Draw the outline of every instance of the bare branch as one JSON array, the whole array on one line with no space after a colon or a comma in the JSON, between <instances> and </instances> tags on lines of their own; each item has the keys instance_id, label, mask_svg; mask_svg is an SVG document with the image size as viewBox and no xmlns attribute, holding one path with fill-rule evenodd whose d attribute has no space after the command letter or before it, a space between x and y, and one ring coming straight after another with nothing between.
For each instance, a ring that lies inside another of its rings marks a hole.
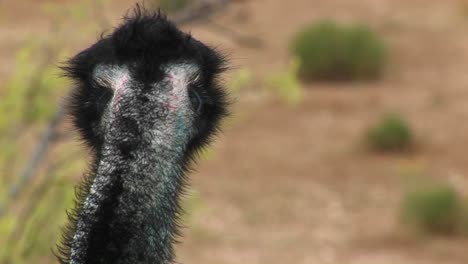
<instances>
[{"instance_id":1,"label":"bare branch","mask_svg":"<svg viewBox=\"0 0 468 264\"><path fill-rule=\"evenodd\" d=\"M257 49L262 47L263 43L260 38L259 38L249 35L244 34L234 30L221 24L217 23L211 19L207 18L205 21L209 23L207 25L211 26L211 29L219 34L221 34L225 35L229 37L240 45L246 46L251 48L255 48Z\"/></svg>"},{"instance_id":2,"label":"bare branch","mask_svg":"<svg viewBox=\"0 0 468 264\"><path fill-rule=\"evenodd\" d=\"M43 160L45 158L50 144L55 140L59 124L60 124L64 116L64 108L60 107L49 122L49 123L44 134L38 143L34 151L30 160L26 166L21 173L17 182L11 186L8 195L8 200L13 202L17 198L19 193L35 174L39 165ZM0 217L4 214L6 210L5 206L0 205Z\"/></svg>"},{"instance_id":3,"label":"bare branch","mask_svg":"<svg viewBox=\"0 0 468 264\"><path fill-rule=\"evenodd\" d=\"M39 205L44 199L51 186L51 184L54 178L50 175L54 175L56 171L64 165L76 160L79 156L79 152L73 152L67 156L51 164L49 164L45 171L44 178L40 184L36 187L30 197L32 198L25 208L22 209L19 213L18 220L8 236L7 240L7 247L14 247L15 243L17 243L23 235L25 230L26 225L31 217L34 213Z\"/></svg>"},{"instance_id":4,"label":"bare branch","mask_svg":"<svg viewBox=\"0 0 468 264\"><path fill-rule=\"evenodd\" d=\"M199 20L202 20L225 8L231 1L229 0L205 0L178 12L173 16L171 18L176 24L181 25L185 24Z\"/></svg>"}]
</instances>

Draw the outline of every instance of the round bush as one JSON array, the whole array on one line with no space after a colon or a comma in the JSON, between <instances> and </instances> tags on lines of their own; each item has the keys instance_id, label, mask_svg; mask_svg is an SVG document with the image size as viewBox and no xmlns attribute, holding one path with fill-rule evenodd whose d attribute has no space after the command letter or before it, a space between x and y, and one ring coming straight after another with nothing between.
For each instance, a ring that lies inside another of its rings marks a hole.
<instances>
[{"instance_id":1,"label":"round bush","mask_svg":"<svg viewBox=\"0 0 468 264\"><path fill-rule=\"evenodd\" d=\"M299 58L301 62L300 75L306 79L333 80L348 80L375 79L380 77L383 70L385 59L385 47L379 37L365 26L342 26L332 22L322 22L318 24L309 26L297 34L293 42L292 48L293 54Z\"/></svg>"},{"instance_id":2,"label":"round bush","mask_svg":"<svg viewBox=\"0 0 468 264\"><path fill-rule=\"evenodd\" d=\"M445 185L437 185L424 189L414 190L406 194L406 196L403 202L403 214L405 221L411 224L421 231L437 234L452 234L460 230L464 215L462 201L458 194L451 186Z\"/></svg>"},{"instance_id":3,"label":"round bush","mask_svg":"<svg viewBox=\"0 0 468 264\"><path fill-rule=\"evenodd\" d=\"M402 151L408 149L411 145L413 139L411 130L407 122L398 116L393 114L389 114L382 119L379 123L369 129L367 137L368 142L371 148L378 151L391 152Z\"/></svg>"}]
</instances>

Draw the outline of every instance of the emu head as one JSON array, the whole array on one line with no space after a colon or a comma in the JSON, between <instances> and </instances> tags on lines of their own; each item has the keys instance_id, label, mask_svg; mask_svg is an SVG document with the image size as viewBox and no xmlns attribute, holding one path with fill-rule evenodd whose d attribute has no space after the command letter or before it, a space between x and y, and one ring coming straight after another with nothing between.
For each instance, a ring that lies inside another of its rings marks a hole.
<instances>
[{"instance_id":1,"label":"emu head","mask_svg":"<svg viewBox=\"0 0 468 264\"><path fill-rule=\"evenodd\" d=\"M109 35L102 38L93 45L72 58L65 67L68 76L75 80L76 86L71 95L70 110L75 126L79 129L84 140L94 149L99 149L108 136L117 142L125 143L130 148L144 142L145 135L163 140L182 141L189 151L204 145L218 127L220 118L226 114L226 106L225 94L217 82L217 77L224 69L224 60L217 52L180 30L164 16L158 13L149 13L137 7L133 15L124 18L124 22Z\"/></svg>"}]
</instances>

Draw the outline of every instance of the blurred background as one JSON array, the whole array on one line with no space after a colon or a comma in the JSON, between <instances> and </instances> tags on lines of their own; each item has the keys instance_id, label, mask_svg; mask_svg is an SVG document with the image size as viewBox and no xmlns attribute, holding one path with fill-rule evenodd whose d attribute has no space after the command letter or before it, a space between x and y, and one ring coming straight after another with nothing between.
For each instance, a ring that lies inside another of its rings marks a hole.
<instances>
[{"instance_id":1,"label":"blurred background","mask_svg":"<svg viewBox=\"0 0 468 264\"><path fill-rule=\"evenodd\" d=\"M183 243L177 245L177 262L182 263L219 263L388 264L393 263L410 264L468 263L468 160L466 152L468 140L468 0L199 0L145 0L148 9L161 7L184 29L200 40L219 49L229 57L231 70L222 78L233 99L232 115L224 124L224 132L210 148L204 151L183 203L186 211ZM57 263L50 250L60 238L60 229L66 221L65 209L73 207L74 188L86 168L88 155L63 112L62 103L72 84L60 76L59 64L88 46L121 22L121 17L137 2L128 0L0 0L0 264Z\"/></svg>"}]
</instances>

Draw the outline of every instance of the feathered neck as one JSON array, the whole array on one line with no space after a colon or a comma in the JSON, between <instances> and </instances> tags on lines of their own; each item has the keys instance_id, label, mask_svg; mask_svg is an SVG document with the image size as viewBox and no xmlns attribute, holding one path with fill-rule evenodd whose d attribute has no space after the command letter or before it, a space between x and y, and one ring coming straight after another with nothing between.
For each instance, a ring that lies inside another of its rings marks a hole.
<instances>
[{"instance_id":1,"label":"feathered neck","mask_svg":"<svg viewBox=\"0 0 468 264\"><path fill-rule=\"evenodd\" d=\"M120 137L124 131L108 135L102 147L98 152L91 174L92 180L88 182L88 189L87 194L82 200L75 213L75 218L68 236L69 257L64 259L64 263L76 264L105 263L170 263L173 259L173 249L172 245L177 234L179 207L179 197L184 184L185 158L185 148L181 136L176 133L168 134L161 131L153 133L153 137L138 143L132 142L135 146L123 144Z\"/></svg>"}]
</instances>

